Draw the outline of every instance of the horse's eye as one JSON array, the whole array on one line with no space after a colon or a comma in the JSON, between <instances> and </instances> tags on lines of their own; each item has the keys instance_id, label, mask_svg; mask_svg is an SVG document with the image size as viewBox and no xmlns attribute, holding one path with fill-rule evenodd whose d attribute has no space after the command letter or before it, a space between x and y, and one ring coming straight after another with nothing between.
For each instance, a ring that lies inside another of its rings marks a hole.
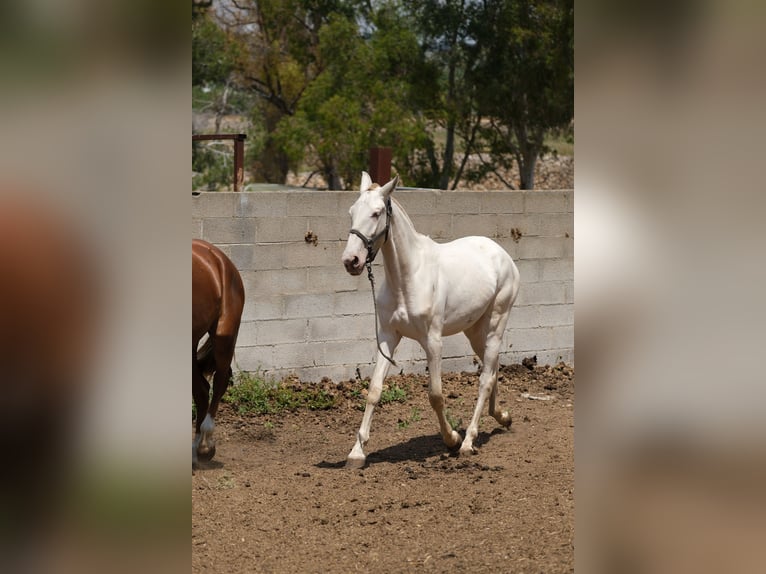
<instances>
[{"instance_id":1,"label":"horse's eye","mask_svg":"<svg viewBox=\"0 0 766 574\"><path fill-rule=\"evenodd\" d=\"M373 211L372 216L374 219L378 219L379 218L381 213L379 212L374 212Z\"/></svg>"}]
</instances>

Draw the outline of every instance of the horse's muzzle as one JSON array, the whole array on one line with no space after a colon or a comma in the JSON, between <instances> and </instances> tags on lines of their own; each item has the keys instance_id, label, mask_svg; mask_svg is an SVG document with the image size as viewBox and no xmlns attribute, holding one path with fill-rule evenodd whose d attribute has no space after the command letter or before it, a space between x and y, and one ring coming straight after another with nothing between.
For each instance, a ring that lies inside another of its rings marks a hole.
<instances>
[{"instance_id":1,"label":"horse's muzzle","mask_svg":"<svg viewBox=\"0 0 766 574\"><path fill-rule=\"evenodd\" d=\"M364 261L360 260L358 256L352 256L354 257L344 258L343 263L345 268L348 273L354 276L357 276L361 274L364 268Z\"/></svg>"}]
</instances>

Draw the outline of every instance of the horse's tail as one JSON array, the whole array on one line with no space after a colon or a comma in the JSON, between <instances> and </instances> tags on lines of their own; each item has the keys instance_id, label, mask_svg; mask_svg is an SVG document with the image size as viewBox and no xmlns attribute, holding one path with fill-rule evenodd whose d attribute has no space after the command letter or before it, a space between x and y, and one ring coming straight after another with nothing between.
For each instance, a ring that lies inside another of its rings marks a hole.
<instances>
[{"instance_id":1,"label":"horse's tail","mask_svg":"<svg viewBox=\"0 0 766 574\"><path fill-rule=\"evenodd\" d=\"M213 350L214 350L214 342L212 337L208 336L208 338L200 349L198 349L196 359L203 376L207 378L211 376L215 370L215 362Z\"/></svg>"}]
</instances>

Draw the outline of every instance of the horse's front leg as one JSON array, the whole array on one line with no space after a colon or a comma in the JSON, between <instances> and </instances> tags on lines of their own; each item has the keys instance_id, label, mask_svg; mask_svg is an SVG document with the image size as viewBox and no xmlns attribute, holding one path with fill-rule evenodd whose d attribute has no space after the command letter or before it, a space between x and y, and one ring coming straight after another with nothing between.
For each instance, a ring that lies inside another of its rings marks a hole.
<instances>
[{"instance_id":1,"label":"horse's front leg","mask_svg":"<svg viewBox=\"0 0 766 574\"><path fill-rule=\"evenodd\" d=\"M389 362L379 350L377 357L377 362L370 383L368 391L366 405L361 425L358 431L355 444L347 458L346 467L351 468L363 468L366 462L366 456L363 449L369 439L370 428L373 412L380 399L382 389L382 385L389 368ZM401 338L398 333L380 333L380 348L391 358Z\"/></svg>"},{"instance_id":2,"label":"horse's front leg","mask_svg":"<svg viewBox=\"0 0 766 574\"><path fill-rule=\"evenodd\" d=\"M428 392L429 402L437 417L442 437L446 445L450 448L457 446L461 439L459 433L453 430L446 417L444 405L444 399L442 391L441 369L442 353L442 340L441 333L432 331L423 345L427 356L430 379Z\"/></svg>"}]
</instances>

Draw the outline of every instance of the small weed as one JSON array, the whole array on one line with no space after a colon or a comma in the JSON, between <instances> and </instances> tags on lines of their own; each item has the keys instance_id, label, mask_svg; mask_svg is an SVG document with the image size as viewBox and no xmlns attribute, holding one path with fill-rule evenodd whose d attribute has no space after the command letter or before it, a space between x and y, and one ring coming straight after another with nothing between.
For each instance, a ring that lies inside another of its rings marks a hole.
<instances>
[{"instance_id":1,"label":"small weed","mask_svg":"<svg viewBox=\"0 0 766 574\"><path fill-rule=\"evenodd\" d=\"M398 420L398 426L400 429L404 429L408 427L411 423L416 422L421 420L421 415L420 410L416 407L412 407L411 413L409 417L405 420Z\"/></svg>"},{"instance_id":2,"label":"small weed","mask_svg":"<svg viewBox=\"0 0 766 574\"><path fill-rule=\"evenodd\" d=\"M393 387L386 388L382 391L380 400L380 404L384 404L394 402L404 402L407 400L407 396L406 391L397 385L391 386Z\"/></svg>"},{"instance_id":3,"label":"small weed","mask_svg":"<svg viewBox=\"0 0 766 574\"><path fill-rule=\"evenodd\" d=\"M274 424L270 421L265 421L263 424L264 428L267 430L273 430L274 428Z\"/></svg>"}]
</instances>

